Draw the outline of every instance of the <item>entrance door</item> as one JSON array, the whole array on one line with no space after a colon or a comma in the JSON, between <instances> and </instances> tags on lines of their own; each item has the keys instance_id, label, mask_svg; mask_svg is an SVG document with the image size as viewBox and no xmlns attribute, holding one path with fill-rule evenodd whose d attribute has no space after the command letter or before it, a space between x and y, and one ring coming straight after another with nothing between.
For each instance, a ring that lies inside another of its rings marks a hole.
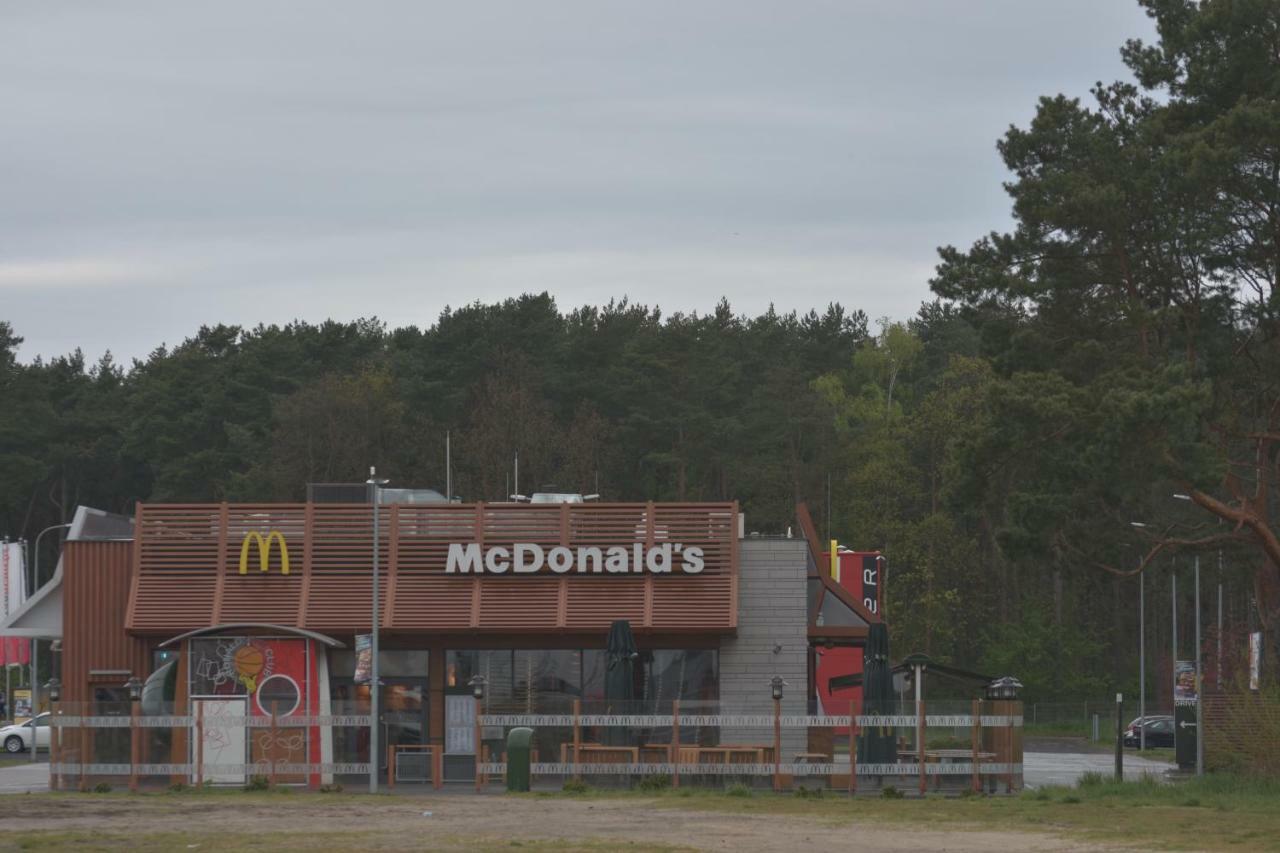
<instances>
[{"instance_id":1,"label":"entrance door","mask_svg":"<svg viewBox=\"0 0 1280 853\"><path fill-rule=\"evenodd\" d=\"M385 769L387 765L387 750L396 745L419 745L427 743L428 719L427 683L425 679L386 679L382 687L381 700L382 743L379 750L382 754L378 758L380 768ZM411 762L416 769L421 759L415 759Z\"/></svg>"},{"instance_id":2,"label":"entrance door","mask_svg":"<svg viewBox=\"0 0 1280 853\"><path fill-rule=\"evenodd\" d=\"M203 781L219 784L243 785L246 780L245 766L247 758L246 719L248 709L245 697L197 699L192 700L193 715L192 732L192 763L200 762ZM197 728L195 720L202 718L202 748L197 759Z\"/></svg>"}]
</instances>

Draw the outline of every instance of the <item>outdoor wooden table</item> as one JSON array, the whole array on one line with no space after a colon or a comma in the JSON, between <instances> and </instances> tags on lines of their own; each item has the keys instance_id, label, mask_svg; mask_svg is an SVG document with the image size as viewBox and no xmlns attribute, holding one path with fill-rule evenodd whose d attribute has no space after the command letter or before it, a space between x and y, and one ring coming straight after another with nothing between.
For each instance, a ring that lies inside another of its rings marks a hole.
<instances>
[{"instance_id":1,"label":"outdoor wooden table","mask_svg":"<svg viewBox=\"0 0 1280 853\"><path fill-rule=\"evenodd\" d=\"M996 757L994 753L986 752L978 752L975 758L975 753L969 749L939 749L937 750L927 750L925 754L926 762L942 765L967 760L971 761L975 760L980 763L991 761ZM937 773L935 777L934 789L939 791L942 773Z\"/></svg>"},{"instance_id":2,"label":"outdoor wooden table","mask_svg":"<svg viewBox=\"0 0 1280 853\"><path fill-rule=\"evenodd\" d=\"M794 771L799 766L814 764L823 764L830 763L831 757L822 753L814 753L805 752L795 754L792 766ZM806 777L811 774L805 773Z\"/></svg>"},{"instance_id":3,"label":"outdoor wooden table","mask_svg":"<svg viewBox=\"0 0 1280 853\"><path fill-rule=\"evenodd\" d=\"M621 763L639 764L640 747L615 746L600 744L580 744L578 748L577 763L612 763L601 758L606 754L610 753L621 754L630 759ZM570 754L573 749L572 744L561 744L561 764L571 763Z\"/></svg>"}]
</instances>

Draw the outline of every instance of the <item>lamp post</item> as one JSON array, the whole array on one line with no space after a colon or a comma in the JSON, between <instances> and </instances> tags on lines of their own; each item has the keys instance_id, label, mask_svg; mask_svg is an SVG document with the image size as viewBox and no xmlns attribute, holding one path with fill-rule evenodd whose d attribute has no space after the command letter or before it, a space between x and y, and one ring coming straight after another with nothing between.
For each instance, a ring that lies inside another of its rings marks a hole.
<instances>
[{"instance_id":1,"label":"lamp post","mask_svg":"<svg viewBox=\"0 0 1280 853\"><path fill-rule=\"evenodd\" d=\"M1145 712L1146 681L1145 676L1145 571L1139 570L1140 587L1139 594L1139 679L1140 683L1139 698L1139 725L1140 751L1145 751L1145 733L1146 729ZM1144 522L1130 522L1131 526L1141 529L1148 527ZM1139 553L1139 568L1141 569L1142 557Z\"/></svg>"},{"instance_id":2,"label":"lamp post","mask_svg":"<svg viewBox=\"0 0 1280 853\"><path fill-rule=\"evenodd\" d=\"M39 584L39 575L38 570L40 554L39 546L41 538L47 533L53 530L72 527L72 523L62 523L49 526L38 533L35 539L33 547L32 574L32 581L29 594L33 595L37 591Z\"/></svg>"},{"instance_id":3,"label":"lamp post","mask_svg":"<svg viewBox=\"0 0 1280 853\"><path fill-rule=\"evenodd\" d=\"M60 701L60 679L54 675L45 685L46 691L50 701L50 790L58 790L58 765L60 760L59 749L59 728L56 724L59 711L57 705Z\"/></svg>"},{"instance_id":4,"label":"lamp post","mask_svg":"<svg viewBox=\"0 0 1280 853\"><path fill-rule=\"evenodd\" d=\"M482 752L481 746L482 736L482 729L480 721L482 706L485 694L486 678L482 675L477 673L467 682L472 689L474 701L474 711L473 715L474 729L475 771L474 773L475 789L478 794L481 790L482 784L481 764Z\"/></svg>"},{"instance_id":5,"label":"lamp post","mask_svg":"<svg viewBox=\"0 0 1280 853\"><path fill-rule=\"evenodd\" d=\"M131 792L136 793L137 789L137 766L139 762L138 721L140 714L140 704L144 682L136 676L131 676L124 686L127 688L131 705L130 714L130 771L129 788Z\"/></svg>"},{"instance_id":6,"label":"lamp post","mask_svg":"<svg viewBox=\"0 0 1280 853\"><path fill-rule=\"evenodd\" d=\"M379 526L380 490L389 481L384 478L376 478L376 468L370 466L370 478L365 482L369 488L369 497L372 508L373 537L372 542L372 592L371 617L370 753L369 791L376 794L378 787L378 766L379 762L378 737L380 702L379 647L379 611L380 587L379 570L380 534Z\"/></svg>"},{"instance_id":7,"label":"lamp post","mask_svg":"<svg viewBox=\"0 0 1280 853\"><path fill-rule=\"evenodd\" d=\"M1196 738L1196 776L1203 776L1203 754L1204 728L1202 695L1203 689L1202 677L1201 620L1200 603L1199 554L1196 554L1194 561L1194 577L1195 591L1194 596L1195 618L1195 678L1196 694L1195 698L1196 718L1195 724ZM1191 496L1183 494L1174 494L1173 498L1185 501L1192 501Z\"/></svg>"},{"instance_id":8,"label":"lamp post","mask_svg":"<svg viewBox=\"0 0 1280 853\"><path fill-rule=\"evenodd\" d=\"M781 762L781 703L787 683L781 676L776 675L770 680L771 694L774 705L774 768L773 785L775 792L781 791L781 778L780 774Z\"/></svg>"},{"instance_id":9,"label":"lamp post","mask_svg":"<svg viewBox=\"0 0 1280 853\"><path fill-rule=\"evenodd\" d=\"M31 676L30 680L32 696L32 712L33 720L39 713L39 699L40 685L38 679L38 661L39 639L33 637L31 641ZM58 529L69 528L73 523L62 523L49 526L38 533L34 541L30 595L33 597L39 586L39 572L38 572L40 553L39 547L41 538L48 532ZM32 762L36 761L36 745L37 739L34 735L34 726L31 751Z\"/></svg>"}]
</instances>

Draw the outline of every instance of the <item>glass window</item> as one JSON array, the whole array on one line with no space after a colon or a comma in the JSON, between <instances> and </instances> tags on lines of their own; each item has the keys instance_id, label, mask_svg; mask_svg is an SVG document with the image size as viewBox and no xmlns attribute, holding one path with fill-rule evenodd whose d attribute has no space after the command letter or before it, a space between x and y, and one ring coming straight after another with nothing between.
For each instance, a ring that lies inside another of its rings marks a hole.
<instances>
[{"instance_id":1,"label":"glass window","mask_svg":"<svg viewBox=\"0 0 1280 853\"><path fill-rule=\"evenodd\" d=\"M403 677L424 678L428 676L429 652L425 650L390 650L380 649L378 657L379 677ZM329 653L330 674L334 677L353 677L355 670L355 652L351 650L334 650Z\"/></svg>"},{"instance_id":2,"label":"glass window","mask_svg":"<svg viewBox=\"0 0 1280 853\"><path fill-rule=\"evenodd\" d=\"M827 627L864 627L868 624L849 607L829 591L823 598L819 614L823 625Z\"/></svg>"}]
</instances>

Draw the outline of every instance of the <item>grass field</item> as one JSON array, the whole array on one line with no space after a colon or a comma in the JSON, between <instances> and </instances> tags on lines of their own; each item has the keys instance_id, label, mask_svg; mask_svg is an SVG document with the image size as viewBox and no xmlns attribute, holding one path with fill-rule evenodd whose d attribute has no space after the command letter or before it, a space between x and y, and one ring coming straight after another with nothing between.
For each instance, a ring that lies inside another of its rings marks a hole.
<instances>
[{"instance_id":1,"label":"grass field","mask_svg":"<svg viewBox=\"0 0 1280 853\"><path fill-rule=\"evenodd\" d=\"M682 791L664 793L659 800L663 807L679 809L710 809L733 813L766 813L793 816L803 815L839 822L854 818L914 827L984 829L1016 829L1046 831L1082 840L1159 849L1280 850L1280 783L1213 775L1170 785L1151 779L1122 783L1092 774L1076 786L1046 788L1013 797L928 798L924 801L859 798L852 803L838 796L808 797L762 795L732 796L720 792Z\"/></svg>"},{"instance_id":2,"label":"grass field","mask_svg":"<svg viewBox=\"0 0 1280 853\"><path fill-rule=\"evenodd\" d=\"M744 851L783 849L856 841L866 849L1059 850L1081 844L1142 849L1280 850L1280 784L1216 776L1174 785L1147 781L1121 784L1091 776L1074 788L1044 789L1012 797L896 799L782 795L738 789L726 792L697 789L509 795L315 795L297 792L192 791L131 796L123 793L14 795L0 798L7 819L0 823L0 850L132 850L215 849L220 853L274 850L417 849L486 850L505 849L602 851L620 849L665 851L722 848Z\"/></svg>"}]
</instances>

